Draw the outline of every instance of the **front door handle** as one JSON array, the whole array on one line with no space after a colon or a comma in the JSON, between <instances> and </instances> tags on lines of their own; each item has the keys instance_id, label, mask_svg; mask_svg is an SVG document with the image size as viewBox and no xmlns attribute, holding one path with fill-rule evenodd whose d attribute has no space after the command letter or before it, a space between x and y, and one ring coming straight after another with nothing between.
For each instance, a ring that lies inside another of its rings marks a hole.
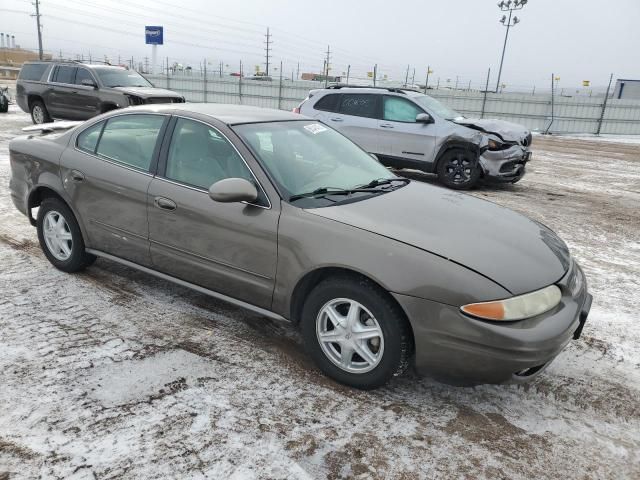
<instances>
[{"instance_id":1,"label":"front door handle","mask_svg":"<svg viewBox=\"0 0 640 480\"><path fill-rule=\"evenodd\" d=\"M76 182L82 182L85 178L85 176L81 171L73 169L75 170L71 170L70 175L71 179Z\"/></svg>"},{"instance_id":2,"label":"front door handle","mask_svg":"<svg viewBox=\"0 0 640 480\"><path fill-rule=\"evenodd\" d=\"M341 118L337 117L335 118L330 118L331 121L337 122L341 122L344 120Z\"/></svg>"},{"instance_id":3,"label":"front door handle","mask_svg":"<svg viewBox=\"0 0 640 480\"><path fill-rule=\"evenodd\" d=\"M154 201L154 205L159 208L165 210L171 211L176 210L177 206L176 203L169 199L164 197L155 197Z\"/></svg>"},{"instance_id":4,"label":"front door handle","mask_svg":"<svg viewBox=\"0 0 640 480\"><path fill-rule=\"evenodd\" d=\"M380 127L383 128L388 128L392 129L395 127L391 124L380 124Z\"/></svg>"}]
</instances>

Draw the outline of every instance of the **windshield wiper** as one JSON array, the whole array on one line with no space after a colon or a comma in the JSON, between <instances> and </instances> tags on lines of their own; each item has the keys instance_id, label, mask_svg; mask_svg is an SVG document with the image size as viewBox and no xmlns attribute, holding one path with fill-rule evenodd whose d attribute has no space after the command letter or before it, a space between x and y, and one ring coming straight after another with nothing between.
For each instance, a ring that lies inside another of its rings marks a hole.
<instances>
[{"instance_id":1,"label":"windshield wiper","mask_svg":"<svg viewBox=\"0 0 640 480\"><path fill-rule=\"evenodd\" d=\"M359 193L364 192L379 193L381 191L370 188L363 188L343 189L328 187L322 187L310 192L303 193L292 195L289 199L289 201L292 201L304 198L314 197L320 195L350 195L354 193Z\"/></svg>"},{"instance_id":2,"label":"windshield wiper","mask_svg":"<svg viewBox=\"0 0 640 480\"><path fill-rule=\"evenodd\" d=\"M366 184L355 187L356 188L373 188L378 186L391 184L396 181L404 182L402 183L406 184L410 182L409 179L401 177L396 177L394 178L383 178L375 179L370 182Z\"/></svg>"}]
</instances>

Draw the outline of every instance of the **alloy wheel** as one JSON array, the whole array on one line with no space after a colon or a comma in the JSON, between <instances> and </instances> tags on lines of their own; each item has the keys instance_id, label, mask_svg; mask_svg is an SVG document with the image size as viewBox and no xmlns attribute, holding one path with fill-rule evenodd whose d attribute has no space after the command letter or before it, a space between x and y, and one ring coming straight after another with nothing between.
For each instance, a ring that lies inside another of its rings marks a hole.
<instances>
[{"instance_id":1,"label":"alloy wheel","mask_svg":"<svg viewBox=\"0 0 640 480\"><path fill-rule=\"evenodd\" d=\"M461 153L459 153L447 162L445 169L447 175L452 182L458 184L467 182L471 179L473 163Z\"/></svg>"},{"instance_id":2,"label":"alloy wheel","mask_svg":"<svg viewBox=\"0 0 640 480\"><path fill-rule=\"evenodd\" d=\"M384 338L382 330L377 320L363 305L356 301L344 298L328 301L320 310L316 319L316 335L323 352L330 361L343 370L352 373L365 373L374 369L381 361L384 351Z\"/></svg>"},{"instance_id":3,"label":"alloy wheel","mask_svg":"<svg viewBox=\"0 0 640 480\"><path fill-rule=\"evenodd\" d=\"M73 249L73 244L72 235L68 224L64 217L58 212L53 210L46 213L43 223L43 236L47 247L49 251L57 260L64 261L68 260L72 253Z\"/></svg>"},{"instance_id":4,"label":"alloy wheel","mask_svg":"<svg viewBox=\"0 0 640 480\"><path fill-rule=\"evenodd\" d=\"M36 124L40 124L44 123L44 112L41 106L39 105L35 105L32 110L33 118Z\"/></svg>"}]
</instances>

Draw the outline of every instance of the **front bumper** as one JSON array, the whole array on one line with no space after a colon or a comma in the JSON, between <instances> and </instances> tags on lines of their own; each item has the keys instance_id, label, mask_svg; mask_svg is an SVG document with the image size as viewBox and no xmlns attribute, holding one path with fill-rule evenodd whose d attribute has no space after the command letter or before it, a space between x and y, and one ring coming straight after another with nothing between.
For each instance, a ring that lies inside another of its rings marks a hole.
<instances>
[{"instance_id":1,"label":"front bumper","mask_svg":"<svg viewBox=\"0 0 640 480\"><path fill-rule=\"evenodd\" d=\"M588 292L584 275L577 263L572 262L568 272L557 284L563 293L560 304L550 311L533 318L514 322L492 322L479 320L462 314L457 307L419 298L393 294L407 314L413 328L416 351L415 364L419 373L426 374L446 383L457 385L474 385L488 383L504 383L529 381L539 374L566 346L572 339L579 336L591 306L591 296Z\"/></svg>"},{"instance_id":2,"label":"front bumper","mask_svg":"<svg viewBox=\"0 0 640 480\"><path fill-rule=\"evenodd\" d=\"M528 148L518 145L514 145L507 149L498 151L485 150L480 156L479 159L485 178L492 181L503 182L515 182L519 180L524 176L526 163L531 160L531 152Z\"/></svg>"}]
</instances>

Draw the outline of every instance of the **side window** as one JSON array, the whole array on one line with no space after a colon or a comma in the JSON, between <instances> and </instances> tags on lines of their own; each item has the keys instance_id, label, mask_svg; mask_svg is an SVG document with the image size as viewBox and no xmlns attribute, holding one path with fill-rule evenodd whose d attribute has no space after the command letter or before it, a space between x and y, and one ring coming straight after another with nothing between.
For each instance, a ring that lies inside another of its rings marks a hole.
<instances>
[{"instance_id":1,"label":"side window","mask_svg":"<svg viewBox=\"0 0 640 480\"><path fill-rule=\"evenodd\" d=\"M54 73L52 80L54 82L60 83L73 84L75 75L76 67L64 66L57 66Z\"/></svg>"},{"instance_id":2,"label":"side window","mask_svg":"<svg viewBox=\"0 0 640 480\"><path fill-rule=\"evenodd\" d=\"M376 118L378 117L377 110L377 103L378 95L366 94L343 94L340 109L340 113L347 115L359 116L363 117Z\"/></svg>"},{"instance_id":3,"label":"side window","mask_svg":"<svg viewBox=\"0 0 640 480\"><path fill-rule=\"evenodd\" d=\"M90 81L95 83L95 81L90 73L87 69L83 68L78 68L77 71L74 83L78 85L82 85L82 81L85 80L90 80Z\"/></svg>"},{"instance_id":4,"label":"side window","mask_svg":"<svg viewBox=\"0 0 640 480\"><path fill-rule=\"evenodd\" d=\"M159 133L165 119L165 116L157 115L135 114L118 116L108 119L96 150L97 154L126 165L145 171L149 171Z\"/></svg>"},{"instance_id":5,"label":"side window","mask_svg":"<svg viewBox=\"0 0 640 480\"><path fill-rule=\"evenodd\" d=\"M314 109L323 111L334 112L337 110L339 95L337 94L330 94L323 97L314 105Z\"/></svg>"},{"instance_id":6,"label":"side window","mask_svg":"<svg viewBox=\"0 0 640 480\"><path fill-rule=\"evenodd\" d=\"M47 69L48 65L43 63L34 63L30 64L24 64L20 71L19 78L25 80L40 81L44 73Z\"/></svg>"},{"instance_id":7,"label":"side window","mask_svg":"<svg viewBox=\"0 0 640 480\"><path fill-rule=\"evenodd\" d=\"M418 106L403 98L388 96L384 96L384 103L383 116L384 120L393 121L415 123L417 114L424 113Z\"/></svg>"},{"instance_id":8,"label":"side window","mask_svg":"<svg viewBox=\"0 0 640 480\"><path fill-rule=\"evenodd\" d=\"M253 182L253 176L233 146L216 130L200 122L179 118L176 123L168 154L165 177L172 180L201 188L207 189L217 181L227 178L244 178Z\"/></svg>"},{"instance_id":9,"label":"side window","mask_svg":"<svg viewBox=\"0 0 640 480\"><path fill-rule=\"evenodd\" d=\"M80 133L77 138L77 147L81 150L91 153L95 153L96 148L100 133L105 122L99 122Z\"/></svg>"}]
</instances>

